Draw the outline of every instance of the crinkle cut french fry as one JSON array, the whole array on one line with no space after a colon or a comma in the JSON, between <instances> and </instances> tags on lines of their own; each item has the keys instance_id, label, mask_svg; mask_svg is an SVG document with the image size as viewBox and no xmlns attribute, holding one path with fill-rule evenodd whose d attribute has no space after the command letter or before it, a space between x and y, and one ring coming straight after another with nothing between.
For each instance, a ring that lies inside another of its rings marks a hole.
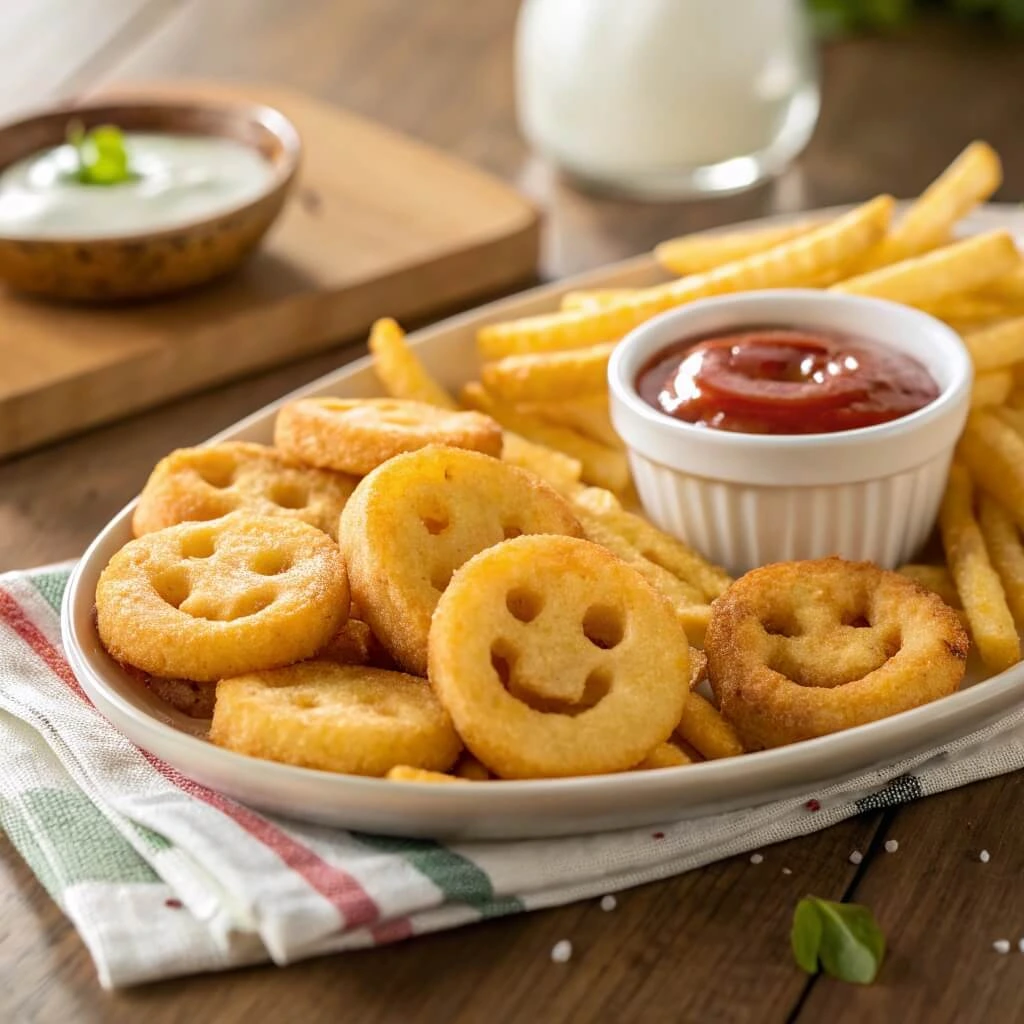
<instances>
[{"instance_id":1,"label":"crinkle cut french fry","mask_svg":"<svg viewBox=\"0 0 1024 1024\"><path fill-rule=\"evenodd\" d=\"M979 291L966 294L950 295L936 303L922 307L932 315L947 322L956 321L990 322L1020 316L1024 311L1024 302L986 295Z\"/></svg>"},{"instance_id":2,"label":"crinkle cut french fry","mask_svg":"<svg viewBox=\"0 0 1024 1024\"><path fill-rule=\"evenodd\" d=\"M487 390L506 402L553 401L566 395L579 396L605 393L607 388L607 366L615 344L610 343L582 349L526 355L508 356L496 362L484 364L481 371L482 380Z\"/></svg>"},{"instance_id":3,"label":"crinkle cut french fry","mask_svg":"<svg viewBox=\"0 0 1024 1024\"><path fill-rule=\"evenodd\" d=\"M704 595L697 587L678 578L668 570L644 557L632 544L601 519L584 508L575 507L574 512L582 525L587 539L605 548L634 567L661 593L670 600L675 608L704 604Z\"/></svg>"},{"instance_id":4,"label":"crinkle cut french fry","mask_svg":"<svg viewBox=\"0 0 1024 1024\"><path fill-rule=\"evenodd\" d=\"M373 357L374 370L389 395L396 398L413 400L444 408L458 409L456 402L430 375L406 343L404 333L398 324L390 317L376 320L372 327L368 344Z\"/></svg>"},{"instance_id":5,"label":"crinkle cut french fry","mask_svg":"<svg viewBox=\"0 0 1024 1024\"><path fill-rule=\"evenodd\" d=\"M683 542L665 533L640 516L624 510L615 496L598 488L588 488L578 492L573 499L574 505L586 509L605 522L647 558L698 589L708 602L721 595L733 581L725 571L709 562Z\"/></svg>"},{"instance_id":6,"label":"crinkle cut french fry","mask_svg":"<svg viewBox=\"0 0 1024 1024\"><path fill-rule=\"evenodd\" d=\"M568 292L562 298L560 305L561 310L581 310L604 307L634 296L640 290L635 288L611 288L607 289L581 290Z\"/></svg>"},{"instance_id":7,"label":"crinkle cut french fry","mask_svg":"<svg viewBox=\"0 0 1024 1024\"><path fill-rule=\"evenodd\" d=\"M606 394L546 402L524 403L517 406L517 410L554 424L570 427L591 438L617 449L624 448L623 443L611 423L608 398Z\"/></svg>"},{"instance_id":8,"label":"crinkle cut french fry","mask_svg":"<svg viewBox=\"0 0 1024 1024\"><path fill-rule=\"evenodd\" d=\"M1024 303L1024 264L1015 270L990 282L979 291L982 296L994 298L1013 303Z\"/></svg>"},{"instance_id":9,"label":"crinkle cut french fry","mask_svg":"<svg viewBox=\"0 0 1024 1024\"><path fill-rule=\"evenodd\" d=\"M962 337L970 354L976 370L984 372L1006 368L1024 360L1024 317L1019 317L985 329L969 332Z\"/></svg>"},{"instance_id":10,"label":"crinkle cut french fry","mask_svg":"<svg viewBox=\"0 0 1024 1024\"><path fill-rule=\"evenodd\" d=\"M697 233L667 240L655 247L654 256L665 269L680 276L704 272L734 261L762 252L807 233L822 223L817 220L802 220L794 223L718 233Z\"/></svg>"},{"instance_id":11,"label":"crinkle cut french fry","mask_svg":"<svg viewBox=\"0 0 1024 1024\"><path fill-rule=\"evenodd\" d=\"M940 511L939 526L947 559L974 641L984 663L993 671L1003 671L1020 660L1020 640L998 575L992 566L982 533L973 512L973 488L970 473L963 465L953 463Z\"/></svg>"},{"instance_id":12,"label":"crinkle cut french fry","mask_svg":"<svg viewBox=\"0 0 1024 1024\"><path fill-rule=\"evenodd\" d=\"M691 692L688 696L680 723L676 730L676 735L694 747L708 760L742 755L744 748L733 726L725 719L714 705L699 693Z\"/></svg>"},{"instance_id":13,"label":"crinkle cut french fry","mask_svg":"<svg viewBox=\"0 0 1024 1024\"><path fill-rule=\"evenodd\" d=\"M977 409L1002 405L1008 399L1013 387L1013 376L1009 370L1003 369L977 374L973 382L970 405L972 409Z\"/></svg>"},{"instance_id":14,"label":"crinkle cut french fry","mask_svg":"<svg viewBox=\"0 0 1024 1024\"><path fill-rule=\"evenodd\" d=\"M550 424L518 411L513 407L494 398L478 384L468 384L463 388L462 399L467 406L490 416L506 429L511 430L529 440L563 452L580 462L582 469L582 480L615 491L624 490L630 480L629 466L624 452L588 438L569 428Z\"/></svg>"},{"instance_id":15,"label":"crinkle cut french fry","mask_svg":"<svg viewBox=\"0 0 1024 1024\"><path fill-rule=\"evenodd\" d=\"M970 237L940 249L851 278L831 287L832 292L870 296L917 306L933 305L949 294L975 290L987 282L1014 269L1021 261L1010 232L1000 230Z\"/></svg>"},{"instance_id":16,"label":"crinkle cut french fry","mask_svg":"<svg viewBox=\"0 0 1024 1024\"><path fill-rule=\"evenodd\" d=\"M556 490L564 494L569 494L579 489L582 467L579 461L559 451L531 442L512 432L506 430L503 434L502 460L527 470L544 480Z\"/></svg>"},{"instance_id":17,"label":"crinkle cut french fry","mask_svg":"<svg viewBox=\"0 0 1024 1024\"><path fill-rule=\"evenodd\" d=\"M900 567L897 571L901 574L915 581L922 587L938 595L945 603L954 608L960 608L960 599L954 582L947 567L927 564L915 564L911 563Z\"/></svg>"},{"instance_id":18,"label":"crinkle cut french fry","mask_svg":"<svg viewBox=\"0 0 1024 1024\"><path fill-rule=\"evenodd\" d=\"M514 354L578 348L618 339L640 323L661 312L707 296L757 289L809 284L832 268L853 262L884 236L895 201L889 196L880 196L827 224L767 250L699 274L641 290L634 296L609 306L591 310L566 311L487 325L478 332L478 348L483 359L494 359Z\"/></svg>"},{"instance_id":19,"label":"crinkle cut french fry","mask_svg":"<svg viewBox=\"0 0 1024 1024\"><path fill-rule=\"evenodd\" d=\"M980 410L971 413L958 447L958 452L973 478L982 489L994 497L1012 514L1019 525L1024 526L1024 438L990 410Z\"/></svg>"},{"instance_id":20,"label":"crinkle cut french fry","mask_svg":"<svg viewBox=\"0 0 1024 1024\"><path fill-rule=\"evenodd\" d=\"M982 494L979 500L979 521L986 547L993 565L1001 580L1006 599L1017 625L1024 624L1024 546L1019 529L1011 516L997 501L987 494Z\"/></svg>"},{"instance_id":21,"label":"crinkle cut french fry","mask_svg":"<svg viewBox=\"0 0 1024 1024\"><path fill-rule=\"evenodd\" d=\"M986 199L997 190L1003 178L999 157L991 147L983 142L972 142L913 203L878 247L868 255L864 270L875 269L917 255L943 243L954 224L979 203Z\"/></svg>"},{"instance_id":22,"label":"crinkle cut french fry","mask_svg":"<svg viewBox=\"0 0 1024 1024\"><path fill-rule=\"evenodd\" d=\"M943 320L947 325L962 336L972 332L987 329L1006 321L1006 317L1001 316L997 317L969 318L964 319L958 318L947 318L941 316L937 318ZM923 307L926 312L930 312L927 308Z\"/></svg>"}]
</instances>

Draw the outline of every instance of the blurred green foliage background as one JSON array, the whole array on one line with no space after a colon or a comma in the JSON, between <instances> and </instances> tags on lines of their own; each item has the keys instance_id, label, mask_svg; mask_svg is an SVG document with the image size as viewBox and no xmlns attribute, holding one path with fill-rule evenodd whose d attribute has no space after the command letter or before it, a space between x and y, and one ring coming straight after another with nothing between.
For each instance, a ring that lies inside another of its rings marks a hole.
<instances>
[{"instance_id":1,"label":"blurred green foliage background","mask_svg":"<svg viewBox=\"0 0 1024 1024\"><path fill-rule=\"evenodd\" d=\"M859 30L890 30L908 26L920 15L942 13L958 17L985 20L1004 29L1024 32L1024 0L808 0L823 34L834 34Z\"/></svg>"}]
</instances>

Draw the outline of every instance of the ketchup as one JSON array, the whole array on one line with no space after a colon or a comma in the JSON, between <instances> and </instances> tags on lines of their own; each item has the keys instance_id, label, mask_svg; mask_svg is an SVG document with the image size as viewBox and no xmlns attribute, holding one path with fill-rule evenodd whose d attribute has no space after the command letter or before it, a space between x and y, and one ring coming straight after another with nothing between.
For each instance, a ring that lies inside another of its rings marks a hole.
<instances>
[{"instance_id":1,"label":"ketchup","mask_svg":"<svg viewBox=\"0 0 1024 1024\"><path fill-rule=\"evenodd\" d=\"M641 370L635 383L641 398L655 409L681 420L713 429L750 433L791 435L840 432L875 425L906 416L932 402L940 394L936 383L924 367L914 359L885 346L835 333L773 328L750 328L739 332L681 341L661 352Z\"/></svg>"}]
</instances>

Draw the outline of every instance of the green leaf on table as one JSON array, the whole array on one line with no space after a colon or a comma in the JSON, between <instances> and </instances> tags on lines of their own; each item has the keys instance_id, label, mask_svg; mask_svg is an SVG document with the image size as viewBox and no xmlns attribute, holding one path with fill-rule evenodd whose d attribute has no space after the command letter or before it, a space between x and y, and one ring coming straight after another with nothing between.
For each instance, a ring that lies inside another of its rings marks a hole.
<instances>
[{"instance_id":1,"label":"green leaf on table","mask_svg":"<svg viewBox=\"0 0 1024 1024\"><path fill-rule=\"evenodd\" d=\"M826 973L844 981L860 984L869 984L874 981L884 956L885 939L870 910L862 905L835 902L807 896L798 903L794 913L791 941L794 956L799 966L809 973L816 973L820 966Z\"/></svg>"},{"instance_id":2,"label":"green leaf on table","mask_svg":"<svg viewBox=\"0 0 1024 1024\"><path fill-rule=\"evenodd\" d=\"M820 948L823 927L821 915L813 898L803 898L797 905L794 915L791 933L791 944L797 964L808 973L817 973Z\"/></svg>"},{"instance_id":3,"label":"green leaf on table","mask_svg":"<svg viewBox=\"0 0 1024 1024\"><path fill-rule=\"evenodd\" d=\"M135 175L130 166L122 132L116 126L102 125L85 132L80 122L71 122L67 134L68 142L76 148L78 159L78 169L75 175L76 180L82 184L103 186L118 184L134 179Z\"/></svg>"}]
</instances>

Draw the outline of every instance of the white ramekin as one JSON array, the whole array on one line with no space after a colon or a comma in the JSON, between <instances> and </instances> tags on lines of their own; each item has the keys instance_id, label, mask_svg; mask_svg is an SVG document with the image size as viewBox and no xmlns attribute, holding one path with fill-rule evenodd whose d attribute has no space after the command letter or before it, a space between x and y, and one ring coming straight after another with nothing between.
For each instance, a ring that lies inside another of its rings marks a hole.
<instances>
[{"instance_id":1,"label":"white ramekin","mask_svg":"<svg viewBox=\"0 0 1024 1024\"><path fill-rule=\"evenodd\" d=\"M813 290L794 289L753 292L699 301L655 318L632 331L614 351L609 368L612 421L627 447L638 494L650 519L735 574L772 562L840 555L893 567L914 557L933 529L953 452L967 417L973 373L970 358L959 336L942 322L917 310L886 301ZM660 413L640 399L635 384L638 373L659 351L682 339L757 326L776 326L847 333L909 354L927 367L940 389L939 398L917 412L885 424L839 433L790 436L744 434L701 428Z\"/></svg>"}]
</instances>

